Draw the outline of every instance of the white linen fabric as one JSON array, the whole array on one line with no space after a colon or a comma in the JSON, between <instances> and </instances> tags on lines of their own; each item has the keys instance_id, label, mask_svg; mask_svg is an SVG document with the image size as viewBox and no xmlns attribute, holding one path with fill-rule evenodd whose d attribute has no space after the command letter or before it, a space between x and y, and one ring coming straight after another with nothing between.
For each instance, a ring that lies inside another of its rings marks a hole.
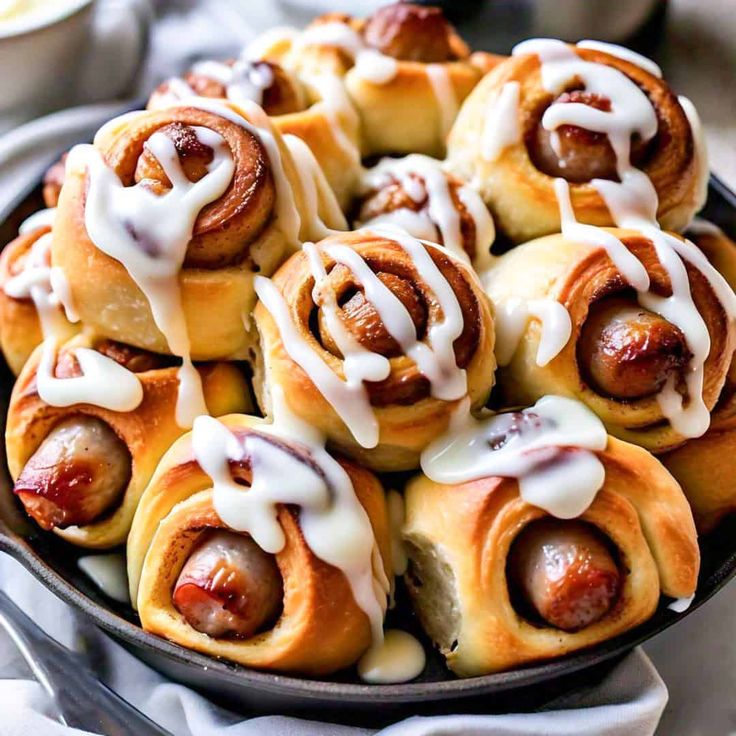
<instances>
[{"instance_id":1,"label":"white linen fabric","mask_svg":"<svg viewBox=\"0 0 736 736\"><path fill-rule=\"evenodd\" d=\"M14 561L0 553L0 586L54 638L84 655L102 680L176 736L366 736L377 732L384 736L563 736L643 736L654 733L667 700L667 688L644 652L639 648L617 666L601 684L560 698L541 712L526 714L414 717L379 731L278 716L242 716L222 709L191 690L169 682L135 658L46 590ZM647 647L667 681L675 684L676 701L666 711L663 730L666 734L725 733L736 730L736 713L732 707L736 648L730 645L736 632L732 611L736 605L736 585L678 627L664 634ZM278 4L268 0L160 0L154 3L160 16L153 29L149 59L133 92L142 97L160 79L179 72L198 57L231 55L261 28L288 21ZM72 143L89 138L100 123L134 104L117 102L72 109L35 121L0 138L0 220L36 180L53 158ZM56 723L53 707L8 638L0 632L0 736L66 736L83 733ZM90 83L88 99L99 99L99 80ZM676 0L674 8L695 4L692 0ZM717 650L722 666L717 667L712 654ZM718 728L706 727L716 717Z\"/></svg>"},{"instance_id":2,"label":"white linen fabric","mask_svg":"<svg viewBox=\"0 0 736 736\"><path fill-rule=\"evenodd\" d=\"M486 715L455 715L411 718L378 731L280 716L255 716L248 718L222 709L188 688L167 682L164 677L139 661L88 622L82 615L66 606L27 573L18 563L4 555L0 555L0 582L12 599L55 639L74 651L81 652L102 680L175 736L360 736L378 733L382 736L608 736L648 736L654 732L667 699L667 689L646 655L638 648L609 674L601 684L559 698L544 711L527 714ZM72 736L83 732L58 725L53 720L54 710L41 686L31 679L26 667L9 638L2 633L0 642L0 735L5 736L27 736L35 734Z\"/></svg>"}]
</instances>

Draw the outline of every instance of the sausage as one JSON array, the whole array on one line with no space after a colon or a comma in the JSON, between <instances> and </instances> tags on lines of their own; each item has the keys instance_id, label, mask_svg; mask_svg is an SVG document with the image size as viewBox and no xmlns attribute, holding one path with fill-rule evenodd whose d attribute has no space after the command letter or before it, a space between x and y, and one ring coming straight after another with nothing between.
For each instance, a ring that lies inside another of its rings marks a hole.
<instances>
[{"instance_id":1,"label":"sausage","mask_svg":"<svg viewBox=\"0 0 736 736\"><path fill-rule=\"evenodd\" d=\"M519 595L525 608L531 608L546 624L565 631L577 631L597 622L611 610L620 594L622 575L609 548L595 529L584 522L544 519L528 526L513 544L508 566L508 575Z\"/></svg>"},{"instance_id":2,"label":"sausage","mask_svg":"<svg viewBox=\"0 0 736 736\"><path fill-rule=\"evenodd\" d=\"M245 62L248 66L239 73L243 75L259 75L267 85L262 88L262 97L260 105L268 115L273 116L282 115L300 111L305 108L305 93L298 81L278 64L273 62L262 60ZM217 98L224 98L228 97L226 85L220 82L204 75L189 71L183 78L198 96Z\"/></svg>"},{"instance_id":3,"label":"sausage","mask_svg":"<svg viewBox=\"0 0 736 736\"><path fill-rule=\"evenodd\" d=\"M52 429L25 465L14 486L14 491L22 502L28 514L44 529L63 528L74 525L86 525L98 519L117 505L130 481L132 460L128 449L106 422L91 416L78 415L66 419Z\"/></svg>"},{"instance_id":4,"label":"sausage","mask_svg":"<svg viewBox=\"0 0 736 736\"><path fill-rule=\"evenodd\" d=\"M358 342L368 349L390 358L401 355L403 350L387 330L373 304L367 300L363 291L357 289L351 294L343 294L341 316L342 321ZM409 281L393 273L380 272L376 275L402 303L410 315L419 335L423 334L427 319L427 310L420 296ZM319 319L319 337L324 347L336 355L341 355L320 310Z\"/></svg>"},{"instance_id":5,"label":"sausage","mask_svg":"<svg viewBox=\"0 0 736 736\"><path fill-rule=\"evenodd\" d=\"M211 147L201 142L192 127L180 122L174 122L160 128L158 132L162 133L171 139L175 146L183 172L191 182L197 182L208 173L208 165L213 161L214 153ZM135 172L135 181L144 182L155 194L162 194L171 187L171 183L165 173L158 160L148 147L144 147L138 160Z\"/></svg>"},{"instance_id":6,"label":"sausage","mask_svg":"<svg viewBox=\"0 0 736 736\"><path fill-rule=\"evenodd\" d=\"M578 344L578 361L584 380L599 394L621 400L633 400L657 394L672 373L683 372L691 357L684 335L678 327L656 314L644 309L624 298L604 299L593 305L583 326Z\"/></svg>"},{"instance_id":7,"label":"sausage","mask_svg":"<svg viewBox=\"0 0 736 736\"><path fill-rule=\"evenodd\" d=\"M263 551L250 537L230 531L217 530L204 533L200 542L183 566L173 590L172 599L175 607L193 628L214 638L231 638L246 639L274 623L280 614L283 597L283 582L274 556Z\"/></svg>"},{"instance_id":8,"label":"sausage","mask_svg":"<svg viewBox=\"0 0 736 736\"><path fill-rule=\"evenodd\" d=\"M535 166L544 173L550 176L563 178L572 183L586 182L596 178L612 180L618 179L615 153L606 134L592 131L571 125L562 125L553 132L544 128L540 122L534 130L529 145L530 153ZM587 105L605 112L611 112L611 103L608 98L578 90L563 93L554 103L575 103ZM636 165L640 164L646 155L647 145L638 139L633 139L630 160ZM553 146L553 134L556 138L556 142Z\"/></svg>"},{"instance_id":9,"label":"sausage","mask_svg":"<svg viewBox=\"0 0 736 736\"><path fill-rule=\"evenodd\" d=\"M418 201L411 197L399 180L392 179L380 188L369 192L360 205L357 220L363 223L367 223L374 218L389 214L399 210L406 210L417 212L427 211L429 207L429 200L428 195ZM460 198L459 191L463 185L461 181L453 176L447 174L448 188L452 205L458 214L463 248L471 260L476 256L476 228L475 221ZM411 178L426 192L425 179L417 174L411 174ZM442 237L442 233L438 230L436 238L440 244L445 244ZM425 237L419 233L411 232L417 237Z\"/></svg>"},{"instance_id":10,"label":"sausage","mask_svg":"<svg viewBox=\"0 0 736 736\"><path fill-rule=\"evenodd\" d=\"M398 2L378 9L366 22L363 33L366 44L386 55L401 60L434 63L449 61L455 58L451 39L452 29L441 9L436 7L415 5L410 3Z\"/></svg>"}]
</instances>

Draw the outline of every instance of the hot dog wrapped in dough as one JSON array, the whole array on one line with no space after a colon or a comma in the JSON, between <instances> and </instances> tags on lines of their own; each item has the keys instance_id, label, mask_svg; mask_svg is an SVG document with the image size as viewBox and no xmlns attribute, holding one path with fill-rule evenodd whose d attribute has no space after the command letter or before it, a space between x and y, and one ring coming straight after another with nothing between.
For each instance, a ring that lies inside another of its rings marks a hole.
<instances>
[{"instance_id":1,"label":"hot dog wrapped in dough","mask_svg":"<svg viewBox=\"0 0 736 736\"><path fill-rule=\"evenodd\" d=\"M192 649L256 668L316 675L329 673L352 664L381 635L391 558L385 498L378 478L351 462L333 459L307 436L299 439L264 420L248 416L228 416L219 421L206 417L198 419L192 432L178 440L163 458L138 507L128 543L128 569L132 601L137 608L143 628Z\"/></svg>"},{"instance_id":2,"label":"hot dog wrapped in dough","mask_svg":"<svg viewBox=\"0 0 736 736\"><path fill-rule=\"evenodd\" d=\"M186 429L177 423L178 369L171 358L82 334L59 348L52 340L39 346L26 364L14 388L8 412L6 450L15 493L31 517L43 528L78 546L107 549L124 542L139 499L161 456ZM221 362L198 367L209 412L217 415L248 408L248 389L238 367Z\"/></svg>"},{"instance_id":3,"label":"hot dog wrapped in dough","mask_svg":"<svg viewBox=\"0 0 736 736\"><path fill-rule=\"evenodd\" d=\"M429 447L422 456L423 473L411 481L407 489L404 533L410 564L406 579L421 623L445 656L449 667L462 677L489 673L559 656L604 641L645 622L656 611L661 595L687 599L695 593L699 564L699 552L692 515L681 488L659 461L645 450L607 436L604 427L588 409L569 399L549 396L525 411L505 413L479 420L469 416L458 418L457 431Z\"/></svg>"}]
</instances>

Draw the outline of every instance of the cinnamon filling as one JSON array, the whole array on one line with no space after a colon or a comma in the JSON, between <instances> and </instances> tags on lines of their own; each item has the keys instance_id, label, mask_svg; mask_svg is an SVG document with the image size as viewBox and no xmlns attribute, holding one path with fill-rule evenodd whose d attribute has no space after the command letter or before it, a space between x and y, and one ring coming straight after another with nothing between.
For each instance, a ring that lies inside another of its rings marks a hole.
<instances>
[{"instance_id":1,"label":"cinnamon filling","mask_svg":"<svg viewBox=\"0 0 736 736\"><path fill-rule=\"evenodd\" d=\"M328 273L328 288L334 292L339 307L338 315L345 327L364 348L391 359L399 359L404 355L401 347L390 334L373 304L368 300L362 287L348 268L336 263ZM432 293L424 287L414 271L400 261L387 258L364 256L371 269L401 303L411 317L418 339L426 339L432 321L440 318L439 308ZM462 369L472 360L480 335L480 313L474 294L456 265L436 249L431 249L431 256L453 289L464 312L465 319L462 333L454 344L456 363ZM405 365L393 365L391 377L379 382L365 382L373 406L412 403L429 395L430 383L411 362ZM337 357L342 357L318 304L312 314L311 328L315 337L323 347Z\"/></svg>"},{"instance_id":2,"label":"cinnamon filling","mask_svg":"<svg viewBox=\"0 0 736 736\"><path fill-rule=\"evenodd\" d=\"M552 131L545 129L541 123L541 110L540 121L532 130L527 139L527 145L532 161L537 169L551 177L561 177L572 183L581 183L596 179L618 180L616 156L606 134L589 130L573 125L563 125ZM550 104L583 104L604 112L611 112L611 101L607 98L581 90L572 90L562 94ZM635 135L632 137L630 159L633 165L639 167L645 160L650 146Z\"/></svg>"}]
</instances>

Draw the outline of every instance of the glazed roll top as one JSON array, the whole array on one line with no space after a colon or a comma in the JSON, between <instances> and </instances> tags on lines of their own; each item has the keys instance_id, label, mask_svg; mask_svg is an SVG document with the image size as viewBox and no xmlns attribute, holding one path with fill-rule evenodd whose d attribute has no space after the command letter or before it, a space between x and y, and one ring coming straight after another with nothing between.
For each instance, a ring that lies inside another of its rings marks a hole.
<instances>
[{"instance_id":1,"label":"glazed roll top","mask_svg":"<svg viewBox=\"0 0 736 736\"><path fill-rule=\"evenodd\" d=\"M602 423L578 402L549 395L529 409L477 419L468 414L458 418L457 431L431 445L422 455L422 473L407 486L404 537L410 561L406 580L421 623L445 656L449 667L462 677L494 672L568 653L608 639L646 621L657 608L660 595L689 599L695 592L699 567L699 550L690 508L678 484L653 455L635 446L607 437Z\"/></svg>"},{"instance_id":2,"label":"glazed roll top","mask_svg":"<svg viewBox=\"0 0 736 736\"><path fill-rule=\"evenodd\" d=\"M128 541L128 559L131 596L144 628L185 646L256 668L323 675L351 664L374 642L381 639L391 557L385 501L379 481L370 473L347 461L333 459L305 435L298 440L289 427L246 416L232 416L221 419L199 418L192 433L179 440L164 457L140 503Z\"/></svg>"},{"instance_id":3,"label":"glazed roll top","mask_svg":"<svg viewBox=\"0 0 736 736\"><path fill-rule=\"evenodd\" d=\"M474 179L503 231L516 243L560 231L561 221L554 181L559 178L568 184L573 211L579 222L601 226L620 224L607 182L630 184L640 171L651 181L656 218L665 229L681 231L704 202L708 175L706 155L697 114L689 99L676 97L661 78L661 72L653 62L621 47L593 42L582 42L575 47L549 38L523 42L477 86L464 105L449 140L448 161L450 169L468 180ZM639 189L639 199L650 195Z\"/></svg>"},{"instance_id":4,"label":"glazed roll top","mask_svg":"<svg viewBox=\"0 0 736 736\"><path fill-rule=\"evenodd\" d=\"M309 179L302 181L287 147L259 107L246 101L236 108L224 101L195 98L185 107L128 114L107 124L97 135L93 146L75 146L67 161L67 180L60 199L54 234L53 261L66 275L83 321L105 336L148 349L198 359L247 356L251 340L242 320L253 307L252 273L270 273L306 237L320 236L334 222L320 223L320 217L338 210L324 199L330 191L308 192Z\"/></svg>"},{"instance_id":5,"label":"glazed roll top","mask_svg":"<svg viewBox=\"0 0 736 736\"><path fill-rule=\"evenodd\" d=\"M712 420L708 431L700 438L691 439L683 446L664 455L662 459L665 465L681 484L691 504L700 532L708 532L727 514L736 510L736 490L733 485L736 439L736 362L732 359L720 396L712 412ZM710 262L724 277L732 287L736 286L736 244L714 225L703 221L692 223L686 234L703 252Z\"/></svg>"},{"instance_id":6,"label":"glazed roll top","mask_svg":"<svg viewBox=\"0 0 736 736\"><path fill-rule=\"evenodd\" d=\"M197 63L181 78L172 78L165 81L154 90L146 107L153 110L170 107L192 96L200 96L208 98L229 99L236 103L246 100L256 103L270 116L279 116L304 110L307 106L306 92L297 78L275 62L266 60L249 58L245 52L239 59L222 62L210 60Z\"/></svg>"},{"instance_id":7,"label":"glazed roll top","mask_svg":"<svg viewBox=\"0 0 736 736\"><path fill-rule=\"evenodd\" d=\"M495 237L495 229L490 213L477 192L469 185L444 171L440 161L420 154L412 154L402 158L385 158L364 173L361 192L356 204L358 225L393 224L406 230L415 237L442 244L456 256L471 263L477 271L485 271L491 264L490 248Z\"/></svg>"},{"instance_id":8,"label":"glazed roll top","mask_svg":"<svg viewBox=\"0 0 736 736\"><path fill-rule=\"evenodd\" d=\"M496 308L498 361L502 366L498 380L503 399L508 405L529 404L550 392L580 399L600 417L611 434L659 453L706 433L729 372L736 343L734 294L730 286L693 243L659 230L638 231L593 228L575 239L574 234L551 236L527 243L502 256L484 280Z\"/></svg>"},{"instance_id":9,"label":"glazed roll top","mask_svg":"<svg viewBox=\"0 0 736 736\"><path fill-rule=\"evenodd\" d=\"M236 107L224 101L195 98L185 107L131 113L113 120L98 132L94 145L76 146L67 158L67 176L56 215L52 249L52 262L64 273L82 321L103 336L157 352L170 353L182 359L179 413L182 425L189 426L195 416L207 412L192 359L249 358L256 338L249 318L255 301L253 273L270 274L305 237L322 236L327 226L345 224L328 186L322 186L316 164L300 174L286 144L260 108L246 100Z\"/></svg>"},{"instance_id":10,"label":"glazed roll top","mask_svg":"<svg viewBox=\"0 0 736 736\"><path fill-rule=\"evenodd\" d=\"M489 304L472 269L439 247L419 240L395 228L377 226L307 245L284 265L271 280L258 279L256 286L260 301L255 313L263 352L256 376L257 393L263 409L269 412L273 385L282 389L292 412L324 434L332 446L377 470L398 470L416 467L420 450L447 427L454 407L468 395L474 407L483 405L493 384L493 326Z\"/></svg>"},{"instance_id":11,"label":"glazed roll top","mask_svg":"<svg viewBox=\"0 0 736 736\"><path fill-rule=\"evenodd\" d=\"M0 346L11 371L17 376L35 348L46 338L54 338L64 342L77 332L78 316L70 297L68 283L62 271L51 266L52 225L55 215L55 209L49 208L35 213L21 224L18 237L6 245L0 255ZM54 197L50 193L47 200L52 201Z\"/></svg>"},{"instance_id":12,"label":"glazed roll top","mask_svg":"<svg viewBox=\"0 0 736 736\"><path fill-rule=\"evenodd\" d=\"M6 433L8 463L16 494L31 517L45 530L51 530L71 543L92 548L114 547L125 540L139 499L161 456L173 441L185 431L175 420L179 383L173 359L104 339L81 335L59 348L53 339L46 340L30 357L19 377L11 396ZM236 367L220 363L203 366L198 369L208 410L215 414L248 410L246 382Z\"/></svg>"}]
</instances>

